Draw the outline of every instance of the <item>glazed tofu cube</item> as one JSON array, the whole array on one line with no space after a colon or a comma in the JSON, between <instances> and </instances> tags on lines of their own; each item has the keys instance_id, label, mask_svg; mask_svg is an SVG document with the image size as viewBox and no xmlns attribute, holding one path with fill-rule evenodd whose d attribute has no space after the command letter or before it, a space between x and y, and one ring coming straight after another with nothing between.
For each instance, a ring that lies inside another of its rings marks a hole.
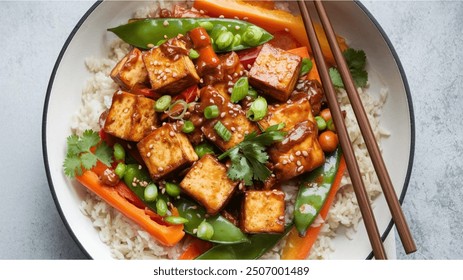
<instances>
[{"instance_id":1,"label":"glazed tofu cube","mask_svg":"<svg viewBox=\"0 0 463 280\"><path fill-rule=\"evenodd\" d=\"M270 126L282 123L286 124L283 129L283 131L287 132L294 128L297 124L307 120L315 122L308 96L306 94L302 94L288 100L286 103L268 106L268 113L266 117L259 122L260 126L264 129L268 128Z\"/></svg>"},{"instance_id":2,"label":"glazed tofu cube","mask_svg":"<svg viewBox=\"0 0 463 280\"><path fill-rule=\"evenodd\" d=\"M201 128L205 136L212 142L224 151L233 147L243 141L245 135L253 131L258 131L258 127L248 119L246 117L245 111L237 104L231 103L228 96L221 94L212 86L207 86L209 87L202 88L200 92L200 97L201 107L204 108L211 105L217 105L220 113L218 117L210 120L207 120ZM226 141L219 136L215 130L214 127L218 120L231 132L231 137L229 141Z\"/></svg>"},{"instance_id":3,"label":"glazed tofu cube","mask_svg":"<svg viewBox=\"0 0 463 280\"><path fill-rule=\"evenodd\" d=\"M160 46L151 49L143 54L143 60L148 73L152 89L163 94L175 94L180 92L190 86L199 83L200 78L196 72L194 64L187 54L186 48L184 43L176 38L173 38ZM168 55L166 53L171 50L175 53Z\"/></svg>"},{"instance_id":4,"label":"glazed tofu cube","mask_svg":"<svg viewBox=\"0 0 463 280\"><path fill-rule=\"evenodd\" d=\"M178 131L174 125L170 124L165 124L155 130L146 137L141 140L137 145L140 154L146 165L153 180L158 180L183 167L190 165L198 159L198 157L191 144L183 133Z\"/></svg>"},{"instance_id":5,"label":"glazed tofu cube","mask_svg":"<svg viewBox=\"0 0 463 280\"><path fill-rule=\"evenodd\" d=\"M325 157L318 141L317 125L311 121L307 120L299 123L290 130L283 141L275 145L269 149L269 153L270 159L273 164L273 171L276 176L276 179L280 182L285 181L300 175L306 172L311 171L324 163Z\"/></svg>"},{"instance_id":6,"label":"glazed tofu cube","mask_svg":"<svg viewBox=\"0 0 463 280\"><path fill-rule=\"evenodd\" d=\"M302 59L300 56L292 54L279 48L276 48L269 44L265 44L262 48L249 72L249 83L254 87L261 90L265 94L279 101L284 102L288 100L294 88L299 77L300 70L302 66Z\"/></svg>"},{"instance_id":7,"label":"glazed tofu cube","mask_svg":"<svg viewBox=\"0 0 463 280\"><path fill-rule=\"evenodd\" d=\"M280 233L284 232L285 226L285 195L282 191L276 190L257 191L253 190L254 191L246 191L242 207L242 213L241 226L243 231L249 233Z\"/></svg>"},{"instance_id":8,"label":"glazed tofu cube","mask_svg":"<svg viewBox=\"0 0 463 280\"><path fill-rule=\"evenodd\" d=\"M111 71L110 76L120 87L126 90L130 90L138 85L149 85L148 73L142 58L142 53L138 48L134 48L119 62L116 65Z\"/></svg>"},{"instance_id":9,"label":"glazed tofu cube","mask_svg":"<svg viewBox=\"0 0 463 280\"><path fill-rule=\"evenodd\" d=\"M204 156L192 166L192 167L181 182L180 185L183 191L196 200L205 207L208 214L215 215L223 208L231 197L238 183L228 178L227 173L227 168L222 164L212 155L209 154Z\"/></svg>"},{"instance_id":10,"label":"glazed tofu cube","mask_svg":"<svg viewBox=\"0 0 463 280\"><path fill-rule=\"evenodd\" d=\"M118 91L113 95L112 104L110 108L105 122L104 129L105 132L112 135L125 140L137 142L139 141L153 131L157 127L158 119L153 109L155 102L154 100L141 96L121 91Z\"/></svg>"}]
</instances>

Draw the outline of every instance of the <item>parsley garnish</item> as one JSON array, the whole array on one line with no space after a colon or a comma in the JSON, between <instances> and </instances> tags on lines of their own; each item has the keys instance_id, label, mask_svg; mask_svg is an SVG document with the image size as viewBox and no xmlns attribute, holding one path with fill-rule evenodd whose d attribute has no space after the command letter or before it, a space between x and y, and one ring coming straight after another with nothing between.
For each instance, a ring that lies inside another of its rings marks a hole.
<instances>
[{"instance_id":1,"label":"parsley garnish","mask_svg":"<svg viewBox=\"0 0 463 280\"><path fill-rule=\"evenodd\" d=\"M356 87L365 87L367 83L368 79L368 74L365 69L366 63L366 53L362 50L357 50L349 48L343 52L343 55L346 60L347 66L348 66ZM329 69L329 73L334 86L340 88L344 88L344 85L342 81L341 76L337 68L333 67Z\"/></svg>"},{"instance_id":2,"label":"parsley garnish","mask_svg":"<svg viewBox=\"0 0 463 280\"><path fill-rule=\"evenodd\" d=\"M268 161L269 157L265 148L276 142L281 142L287 133L280 130L284 127L284 124L279 124L268 127L263 133L259 134L255 131L245 136L244 140L234 147L228 150L218 157L221 160L228 156L231 160L231 164L227 174L230 179L235 180L243 180L246 186L251 186L254 180L264 181L271 175L271 171L265 165Z\"/></svg>"},{"instance_id":3,"label":"parsley garnish","mask_svg":"<svg viewBox=\"0 0 463 280\"><path fill-rule=\"evenodd\" d=\"M67 151L66 158L63 165L65 175L71 178L82 174L84 170L89 170L95 166L98 160L110 167L112 160L112 150L105 142L101 140L98 133L91 130L86 130L80 137L74 134L67 138ZM93 153L91 150L92 147L96 147Z\"/></svg>"}]
</instances>

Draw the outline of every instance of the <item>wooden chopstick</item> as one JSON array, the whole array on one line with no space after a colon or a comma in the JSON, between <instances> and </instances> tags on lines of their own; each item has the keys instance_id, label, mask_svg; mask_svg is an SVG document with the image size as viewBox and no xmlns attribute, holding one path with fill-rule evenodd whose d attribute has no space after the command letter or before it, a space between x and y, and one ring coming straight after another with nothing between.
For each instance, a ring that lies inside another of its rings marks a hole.
<instances>
[{"instance_id":1,"label":"wooden chopstick","mask_svg":"<svg viewBox=\"0 0 463 280\"><path fill-rule=\"evenodd\" d=\"M304 0L298 0L299 7L303 18L309 40L319 72L328 103L344 155L346 161L347 167L359 206L373 251L375 259L385 259L387 258L380 235L363 182L360 171L343 118L336 96L335 90L330 78L328 70L315 31L311 17Z\"/></svg>"},{"instance_id":2,"label":"wooden chopstick","mask_svg":"<svg viewBox=\"0 0 463 280\"><path fill-rule=\"evenodd\" d=\"M329 19L323 4L321 0L313 0L328 40L346 89L350 101L362 134L384 194L400 238L406 253L409 254L416 251L416 246L413 239L392 184L391 180L369 122L363 106L347 65L336 39L335 33Z\"/></svg>"}]
</instances>

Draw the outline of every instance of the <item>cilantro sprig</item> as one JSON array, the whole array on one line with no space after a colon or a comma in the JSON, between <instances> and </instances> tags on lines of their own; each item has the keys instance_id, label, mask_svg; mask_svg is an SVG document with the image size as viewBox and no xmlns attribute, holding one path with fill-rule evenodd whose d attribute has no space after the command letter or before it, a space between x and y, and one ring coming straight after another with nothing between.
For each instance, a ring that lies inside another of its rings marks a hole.
<instances>
[{"instance_id":1,"label":"cilantro sprig","mask_svg":"<svg viewBox=\"0 0 463 280\"><path fill-rule=\"evenodd\" d=\"M231 161L231 165L227 173L228 177L233 180L243 180L246 186L251 186L254 180L264 181L272 174L265 164L268 162L269 157L265 148L276 142L281 142L287 133L280 130L284 127L284 123L271 126L260 134L255 131L245 136L244 140L234 147L228 150L219 156L218 159L221 160L228 156Z\"/></svg>"},{"instance_id":2,"label":"cilantro sprig","mask_svg":"<svg viewBox=\"0 0 463 280\"><path fill-rule=\"evenodd\" d=\"M366 63L366 53L362 50L356 50L351 48L347 48L343 53L343 55L349 68L352 77L354 81L356 87L365 87L367 83L368 79L368 74L365 69ZM329 74L334 86L340 88L345 88L340 74L337 68L333 67L329 69Z\"/></svg>"},{"instance_id":3,"label":"cilantro sprig","mask_svg":"<svg viewBox=\"0 0 463 280\"><path fill-rule=\"evenodd\" d=\"M70 135L67 139L67 154L63 166L65 175L71 178L75 177L77 175L82 175L84 170L89 170L95 166L98 160L109 167L112 162L112 157L113 153L112 148L108 146L105 142L101 140L97 132L91 130L87 130L83 132L82 136L74 135L76 134ZM94 146L95 148L94 152L90 151Z\"/></svg>"}]
</instances>

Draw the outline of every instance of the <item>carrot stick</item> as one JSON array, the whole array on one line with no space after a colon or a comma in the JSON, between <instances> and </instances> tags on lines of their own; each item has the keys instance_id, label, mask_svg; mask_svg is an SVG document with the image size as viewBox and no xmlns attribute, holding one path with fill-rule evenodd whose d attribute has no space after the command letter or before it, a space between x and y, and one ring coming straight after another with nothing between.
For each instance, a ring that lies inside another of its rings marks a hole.
<instances>
[{"instance_id":1,"label":"carrot stick","mask_svg":"<svg viewBox=\"0 0 463 280\"><path fill-rule=\"evenodd\" d=\"M87 170L81 175L76 177L77 180L88 189L119 211L139 225L163 245L168 246L172 246L178 243L182 239L185 234L183 230L183 225L161 225L152 220L149 216L145 214L145 210L137 207L119 194L116 188L107 186L101 183L99 177L95 172ZM124 184L123 182L119 182L119 184Z\"/></svg>"},{"instance_id":2,"label":"carrot stick","mask_svg":"<svg viewBox=\"0 0 463 280\"><path fill-rule=\"evenodd\" d=\"M190 260L194 259L198 256L210 249L212 247L212 243L199 239L195 238L188 246L186 250L182 253L178 259L183 260Z\"/></svg>"},{"instance_id":3,"label":"carrot stick","mask_svg":"<svg viewBox=\"0 0 463 280\"><path fill-rule=\"evenodd\" d=\"M286 240L286 244L283 249L281 259L295 259L299 260L302 259L306 259L309 254L312 247L316 241L322 226L317 227L309 227L305 236L306 237L299 237L297 230L294 228L291 230ZM340 186L340 183L346 168L345 158L342 156L340 161L338 170L334 181L325 203L321 210L319 214L322 219L326 219L330 208L335 198L337 192Z\"/></svg>"}]
</instances>

